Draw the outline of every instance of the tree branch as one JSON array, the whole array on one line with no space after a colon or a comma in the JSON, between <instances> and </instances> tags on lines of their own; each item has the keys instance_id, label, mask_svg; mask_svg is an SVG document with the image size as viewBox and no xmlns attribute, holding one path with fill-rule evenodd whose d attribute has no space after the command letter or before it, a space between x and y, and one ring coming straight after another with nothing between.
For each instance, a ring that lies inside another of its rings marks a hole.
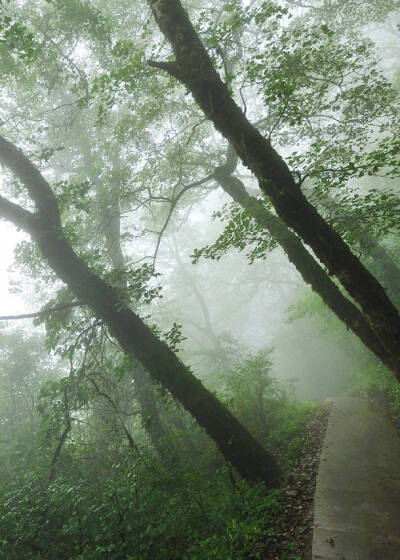
<instances>
[{"instance_id":1,"label":"tree branch","mask_svg":"<svg viewBox=\"0 0 400 560\"><path fill-rule=\"evenodd\" d=\"M0 316L0 321L9 320L15 320L31 318L35 318L45 316L55 312L75 307L85 306L86 304L82 302L77 301L75 302L60 304L55 306L51 308L46 308L36 312L29 313L17 315Z\"/></svg>"},{"instance_id":2,"label":"tree branch","mask_svg":"<svg viewBox=\"0 0 400 560\"><path fill-rule=\"evenodd\" d=\"M38 222L38 217L34 214L26 210L20 206L12 202L1 196L0 197L0 217L15 224L19 228L25 231L35 237L39 233Z\"/></svg>"},{"instance_id":3,"label":"tree branch","mask_svg":"<svg viewBox=\"0 0 400 560\"><path fill-rule=\"evenodd\" d=\"M56 473L56 467L63 447L67 439L68 435L72 428L70 411L69 406L69 401L67 395L67 389L64 389L64 413L65 427L61 435L58 443L56 449L52 458L50 471L48 479L49 486L53 481L55 477Z\"/></svg>"},{"instance_id":4,"label":"tree branch","mask_svg":"<svg viewBox=\"0 0 400 560\"><path fill-rule=\"evenodd\" d=\"M147 62L148 66L155 68L160 69L166 72L173 77L179 80L183 79L182 78L182 73L178 65L175 61L160 61L148 60Z\"/></svg>"},{"instance_id":5,"label":"tree branch","mask_svg":"<svg viewBox=\"0 0 400 560\"><path fill-rule=\"evenodd\" d=\"M48 222L59 227L61 226L60 216L56 199L50 186L39 171L24 154L23 152L10 142L0 135L0 162L7 166L23 183L36 206L39 215L46 218Z\"/></svg>"},{"instance_id":6,"label":"tree branch","mask_svg":"<svg viewBox=\"0 0 400 560\"><path fill-rule=\"evenodd\" d=\"M197 186L199 186L209 181L214 179L214 173L206 176L183 187L179 193L176 196L169 200L170 204L170 209L166 219L161 229L158 233L158 237L153 257L153 265L155 265L162 237L167 227L172 216L174 210L180 198L189 190Z\"/></svg>"}]
</instances>

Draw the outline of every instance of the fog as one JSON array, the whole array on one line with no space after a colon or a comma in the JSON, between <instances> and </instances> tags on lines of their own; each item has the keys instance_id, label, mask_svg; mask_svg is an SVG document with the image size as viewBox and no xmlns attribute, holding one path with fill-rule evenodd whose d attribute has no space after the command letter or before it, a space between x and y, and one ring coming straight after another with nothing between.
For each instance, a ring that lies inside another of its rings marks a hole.
<instances>
[{"instance_id":1,"label":"fog","mask_svg":"<svg viewBox=\"0 0 400 560\"><path fill-rule=\"evenodd\" d=\"M398 334L400 329L399 77L400 14L396 1L206 1L177 2L11 0L0 6L1 123L0 272L0 468L5 475L0 487L0 554L2 558L151 559L310 558L312 511L310 506L327 417L326 400L334 396L378 400L396 425L400 411ZM300 471L305 481L300 491L296 476Z\"/></svg>"}]
</instances>

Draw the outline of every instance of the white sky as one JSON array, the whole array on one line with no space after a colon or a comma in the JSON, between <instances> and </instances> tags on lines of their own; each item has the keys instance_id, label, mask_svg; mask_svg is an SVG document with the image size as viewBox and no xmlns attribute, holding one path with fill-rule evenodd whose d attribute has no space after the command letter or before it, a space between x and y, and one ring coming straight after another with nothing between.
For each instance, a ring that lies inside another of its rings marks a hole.
<instances>
[{"instance_id":1,"label":"white sky","mask_svg":"<svg viewBox=\"0 0 400 560\"><path fill-rule=\"evenodd\" d=\"M0 309L0 315L6 315L22 313L28 310L24 301L24 295L29 297L31 287L26 285L26 294L14 294L10 293L10 281L12 277L16 278L16 273L12 274L9 269L14 261L14 250L17 243L25 237L20 231L19 233L14 226L4 221L0 221Z\"/></svg>"}]
</instances>

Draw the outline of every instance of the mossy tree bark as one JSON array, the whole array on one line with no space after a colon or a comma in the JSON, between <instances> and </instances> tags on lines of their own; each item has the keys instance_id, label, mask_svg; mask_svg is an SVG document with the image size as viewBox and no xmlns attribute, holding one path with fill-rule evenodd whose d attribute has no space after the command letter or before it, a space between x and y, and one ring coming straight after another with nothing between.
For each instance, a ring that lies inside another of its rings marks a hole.
<instances>
[{"instance_id":1,"label":"mossy tree bark","mask_svg":"<svg viewBox=\"0 0 400 560\"><path fill-rule=\"evenodd\" d=\"M166 71L187 87L207 118L213 122L216 128L231 144L242 161L257 177L261 190L269 197L278 215L314 252L317 257L337 279L362 309L367 320L387 353L391 355L392 369L400 378L400 317L395 307L387 296L384 289L351 251L338 233L334 231L304 196L285 162L273 148L270 143L247 119L243 112L233 99L227 87L214 68L211 60L179 0L147 0L161 31L172 46L176 60L167 62L149 61L150 66Z\"/></svg>"},{"instance_id":2,"label":"mossy tree bark","mask_svg":"<svg viewBox=\"0 0 400 560\"><path fill-rule=\"evenodd\" d=\"M225 457L236 469L241 476L250 481L264 481L269 488L277 484L279 470L275 460L248 431L190 371L167 345L158 339L138 315L124 305L116 290L95 274L73 250L63 234L57 202L50 186L38 170L21 151L4 138L0 136L0 159L24 184L38 211L34 214L0 196L0 217L8 220L31 235L49 265L61 280L65 282L77 297L88 305L98 317L102 319L125 352L144 366L154 380L162 384L173 396L197 421L215 442Z\"/></svg>"},{"instance_id":3,"label":"mossy tree bark","mask_svg":"<svg viewBox=\"0 0 400 560\"><path fill-rule=\"evenodd\" d=\"M400 269L393 260L393 258L383 244L366 229L357 222L355 236L363 245L365 249L365 254L369 256L376 270L376 275L380 280L392 301L400 311ZM320 201L323 205L324 209L328 210L331 217L346 227L350 232L354 232L354 225L353 218L340 209L334 199L327 195Z\"/></svg>"}]
</instances>

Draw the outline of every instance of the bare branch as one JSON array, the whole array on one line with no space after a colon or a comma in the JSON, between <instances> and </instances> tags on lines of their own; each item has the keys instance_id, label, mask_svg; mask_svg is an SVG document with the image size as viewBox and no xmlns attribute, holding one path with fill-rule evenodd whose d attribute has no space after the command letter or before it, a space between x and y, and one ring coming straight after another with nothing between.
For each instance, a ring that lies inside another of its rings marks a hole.
<instances>
[{"instance_id":1,"label":"bare branch","mask_svg":"<svg viewBox=\"0 0 400 560\"><path fill-rule=\"evenodd\" d=\"M175 197L170 200L171 206L167 217L162 228L158 233L158 237L155 250L153 257L153 264L155 264L157 257L162 237L167 227L172 215L175 208L180 198L189 190L197 186L199 186L209 181L214 179L214 173L206 176L199 180L193 182L183 187L179 193Z\"/></svg>"},{"instance_id":2,"label":"bare branch","mask_svg":"<svg viewBox=\"0 0 400 560\"><path fill-rule=\"evenodd\" d=\"M59 311L75 307L85 306L86 304L82 302L77 301L75 302L60 304L55 306L51 308L45 308L39 311L35 312L17 315L0 316L0 321L7 320L15 320L42 317L53 313Z\"/></svg>"},{"instance_id":3,"label":"bare branch","mask_svg":"<svg viewBox=\"0 0 400 560\"><path fill-rule=\"evenodd\" d=\"M69 404L69 400L67 394L67 390L65 387L64 392L64 413L65 427L62 433L53 456L52 458L50 471L48 479L48 485L54 480L56 473L56 466L60 456L63 446L67 439L68 435L72 428L70 411Z\"/></svg>"},{"instance_id":4,"label":"bare branch","mask_svg":"<svg viewBox=\"0 0 400 560\"><path fill-rule=\"evenodd\" d=\"M112 398L108 394L101 390L96 382L92 377L88 375L87 378L92 384L98 394L107 400L117 415L120 422L121 426L128 441L129 447L136 452L139 457L145 462L136 443L135 442L131 434L122 420L120 416L120 412L116 404Z\"/></svg>"}]
</instances>

